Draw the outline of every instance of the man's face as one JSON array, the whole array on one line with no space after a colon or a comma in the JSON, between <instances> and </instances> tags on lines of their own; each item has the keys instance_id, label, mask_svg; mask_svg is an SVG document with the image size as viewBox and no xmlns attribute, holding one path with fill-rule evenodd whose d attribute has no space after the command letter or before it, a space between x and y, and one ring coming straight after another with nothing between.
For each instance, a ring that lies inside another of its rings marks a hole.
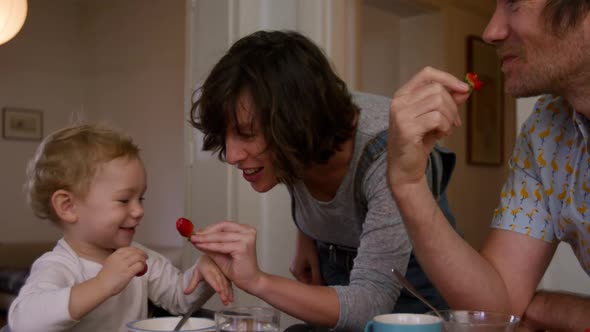
<instances>
[{"instance_id":1,"label":"man's face","mask_svg":"<svg viewBox=\"0 0 590 332\"><path fill-rule=\"evenodd\" d=\"M496 45L501 64L501 68L505 75L505 88L507 93L520 97L551 93L561 94L565 91L570 90L580 79L580 73L584 73L590 64L588 42L584 32L588 24L585 18L579 26L569 30L558 36L551 29L551 25L543 11L547 0L497 0L496 10L484 33L484 38L487 42Z\"/></svg>"}]
</instances>

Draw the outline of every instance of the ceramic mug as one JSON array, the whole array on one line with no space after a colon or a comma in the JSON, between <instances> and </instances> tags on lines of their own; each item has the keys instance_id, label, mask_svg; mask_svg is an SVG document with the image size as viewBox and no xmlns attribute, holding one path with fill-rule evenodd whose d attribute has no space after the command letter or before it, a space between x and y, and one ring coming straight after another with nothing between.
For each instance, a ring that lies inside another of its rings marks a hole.
<instances>
[{"instance_id":1,"label":"ceramic mug","mask_svg":"<svg viewBox=\"0 0 590 332\"><path fill-rule=\"evenodd\" d=\"M442 332L442 321L440 318L433 316L421 314L385 314L383 315L375 316L372 320L367 323L363 332Z\"/></svg>"}]
</instances>

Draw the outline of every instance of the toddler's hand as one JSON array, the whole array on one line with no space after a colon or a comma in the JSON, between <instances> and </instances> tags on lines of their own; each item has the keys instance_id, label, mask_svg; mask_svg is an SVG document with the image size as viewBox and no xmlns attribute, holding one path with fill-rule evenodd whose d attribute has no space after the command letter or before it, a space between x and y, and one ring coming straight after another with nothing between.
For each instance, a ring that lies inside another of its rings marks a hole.
<instances>
[{"instance_id":1,"label":"toddler's hand","mask_svg":"<svg viewBox=\"0 0 590 332\"><path fill-rule=\"evenodd\" d=\"M103 267L96 277L97 280L100 281L106 291L112 296L121 292L136 275L144 269L146 265L147 255L143 250L133 247L126 247L118 249L107 258L103 265Z\"/></svg>"},{"instance_id":2,"label":"toddler's hand","mask_svg":"<svg viewBox=\"0 0 590 332\"><path fill-rule=\"evenodd\" d=\"M192 278L189 284L185 290L185 294L188 294L194 291L200 281L204 279L218 294L224 305L227 305L233 301L233 290L231 282L229 280L222 272L212 259L207 255L203 254L198 258L196 266L193 272Z\"/></svg>"}]
</instances>

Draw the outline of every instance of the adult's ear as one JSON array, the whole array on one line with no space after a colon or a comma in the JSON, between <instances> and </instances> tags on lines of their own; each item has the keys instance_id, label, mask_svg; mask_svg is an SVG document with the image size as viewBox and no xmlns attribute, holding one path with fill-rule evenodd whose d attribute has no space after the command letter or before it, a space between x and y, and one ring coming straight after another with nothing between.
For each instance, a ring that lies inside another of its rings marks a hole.
<instances>
[{"instance_id":1,"label":"adult's ear","mask_svg":"<svg viewBox=\"0 0 590 332\"><path fill-rule=\"evenodd\" d=\"M68 223L75 223L77 220L77 214L75 209L74 198L72 193L62 189L60 189L53 193L51 198L51 202L54 210L61 221Z\"/></svg>"}]
</instances>

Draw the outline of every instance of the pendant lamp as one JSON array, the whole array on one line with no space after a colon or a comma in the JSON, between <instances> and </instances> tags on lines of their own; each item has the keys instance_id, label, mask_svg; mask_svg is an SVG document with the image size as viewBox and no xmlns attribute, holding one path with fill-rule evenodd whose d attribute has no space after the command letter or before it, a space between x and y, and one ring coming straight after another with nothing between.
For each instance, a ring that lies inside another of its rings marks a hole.
<instances>
[{"instance_id":1,"label":"pendant lamp","mask_svg":"<svg viewBox=\"0 0 590 332\"><path fill-rule=\"evenodd\" d=\"M20 30L24 24L27 13L27 0L0 0L0 45L5 43L14 37Z\"/></svg>"}]
</instances>

